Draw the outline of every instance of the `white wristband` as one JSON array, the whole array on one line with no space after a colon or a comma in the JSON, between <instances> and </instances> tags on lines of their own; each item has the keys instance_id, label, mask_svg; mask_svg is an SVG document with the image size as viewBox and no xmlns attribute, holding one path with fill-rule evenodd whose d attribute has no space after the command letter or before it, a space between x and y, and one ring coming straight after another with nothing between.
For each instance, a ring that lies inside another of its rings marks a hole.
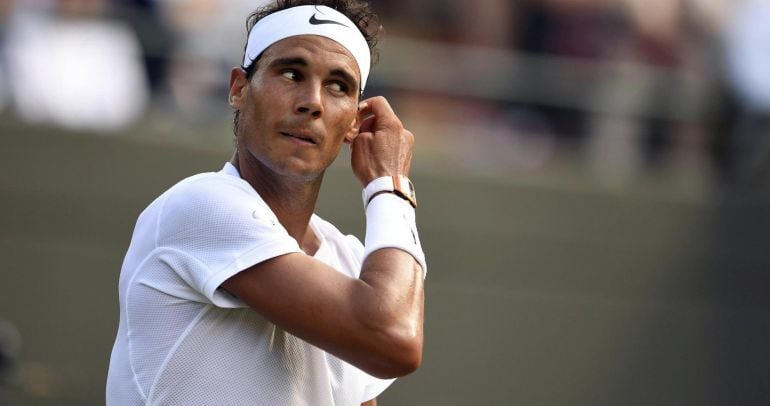
<instances>
[{"instance_id":1,"label":"white wristband","mask_svg":"<svg viewBox=\"0 0 770 406\"><path fill-rule=\"evenodd\" d=\"M366 210L366 231L364 255L364 260L374 251L384 248L396 248L404 251L412 255L421 267L425 276L427 272L425 257L416 228L415 215L415 209L404 199L391 193L383 193L374 197L369 203Z\"/></svg>"},{"instance_id":2,"label":"white wristband","mask_svg":"<svg viewBox=\"0 0 770 406\"><path fill-rule=\"evenodd\" d=\"M380 193L387 192L393 193L408 201L412 207L417 208L417 202L414 186L407 176L399 175L395 176L386 176L374 179L367 184L362 191L363 204L365 209L372 198Z\"/></svg>"}]
</instances>

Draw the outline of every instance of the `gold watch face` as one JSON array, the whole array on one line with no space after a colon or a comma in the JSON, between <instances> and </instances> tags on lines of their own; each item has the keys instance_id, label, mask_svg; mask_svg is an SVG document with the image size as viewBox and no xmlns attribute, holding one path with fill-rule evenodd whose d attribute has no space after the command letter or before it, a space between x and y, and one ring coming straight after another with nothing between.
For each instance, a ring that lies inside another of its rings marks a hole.
<instances>
[{"instance_id":1,"label":"gold watch face","mask_svg":"<svg viewBox=\"0 0 770 406\"><path fill-rule=\"evenodd\" d=\"M408 186L409 190L409 195L414 201L416 204L416 192L413 183L409 180L407 179Z\"/></svg>"},{"instance_id":2,"label":"gold watch face","mask_svg":"<svg viewBox=\"0 0 770 406\"><path fill-rule=\"evenodd\" d=\"M402 197L408 200L413 207L417 207L416 193L412 182L408 178L403 176L398 177L398 182L394 182L396 187L396 192L402 195Z\"/></svg>"}]
</instances>

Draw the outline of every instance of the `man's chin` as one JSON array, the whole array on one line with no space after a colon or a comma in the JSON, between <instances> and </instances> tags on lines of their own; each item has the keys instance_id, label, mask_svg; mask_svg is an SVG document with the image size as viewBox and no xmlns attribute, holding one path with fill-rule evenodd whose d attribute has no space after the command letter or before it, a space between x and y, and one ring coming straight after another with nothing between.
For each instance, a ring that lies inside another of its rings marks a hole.
<instances>
[{"instance_id":1,"label":"man's chin","mask_svg":"<svg viewBox=\"0 0 770 406\"><path fill-rule=\"evenodd\" d=\"M292 157L286 160L279 165L280 169L277 170L278 174L287 178L288 179L310 182L318 180L323 177L326 167L321 167L316 164L310 164L307 162L298 158Z\"/></svg>"}]
</instances>

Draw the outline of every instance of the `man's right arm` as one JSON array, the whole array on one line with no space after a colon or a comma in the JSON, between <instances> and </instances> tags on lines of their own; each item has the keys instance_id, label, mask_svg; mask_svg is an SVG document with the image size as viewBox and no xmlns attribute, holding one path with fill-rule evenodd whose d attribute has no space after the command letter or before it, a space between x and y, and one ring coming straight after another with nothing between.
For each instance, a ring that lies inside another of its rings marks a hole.
<instances>
[{"instance_id":1,"label":"man's right arm","mask_svg":"<svg viewBox=\"0 0 770 406\"><path fill-rule=\"evenodd\" d=\"M365 260L360 279L350 278L308 255L296 253L280 256L256 265L231 277L222 286L264 317L292 334L346 361L372 375L381 378L391 378L405 375L415 370L421 362L423 338L423 279L421 270L412 256L400 250L389 248L376 251Z\"/></svg>"}]
</instances>

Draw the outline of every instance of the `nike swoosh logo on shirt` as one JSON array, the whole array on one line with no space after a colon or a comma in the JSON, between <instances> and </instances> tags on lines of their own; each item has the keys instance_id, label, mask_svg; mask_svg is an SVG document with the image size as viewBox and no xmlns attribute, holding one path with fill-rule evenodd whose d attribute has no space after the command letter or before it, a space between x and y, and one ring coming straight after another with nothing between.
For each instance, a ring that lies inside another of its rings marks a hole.
<instances>
[{"instance_id":1,"label":"nike swoosh logo on shirt","mask_svg":"<svg viewBox=\"0 0 770 406\"><path fill-rule=\"evenodd\" d=\"M310 17L309 22L309 23L313 25L330 24L335 24L350 28L348 26L342 23L336 21L330 20L324 20L318 19L316 18L316 14L315 14Z\"/></svg>"}]
</instances>

